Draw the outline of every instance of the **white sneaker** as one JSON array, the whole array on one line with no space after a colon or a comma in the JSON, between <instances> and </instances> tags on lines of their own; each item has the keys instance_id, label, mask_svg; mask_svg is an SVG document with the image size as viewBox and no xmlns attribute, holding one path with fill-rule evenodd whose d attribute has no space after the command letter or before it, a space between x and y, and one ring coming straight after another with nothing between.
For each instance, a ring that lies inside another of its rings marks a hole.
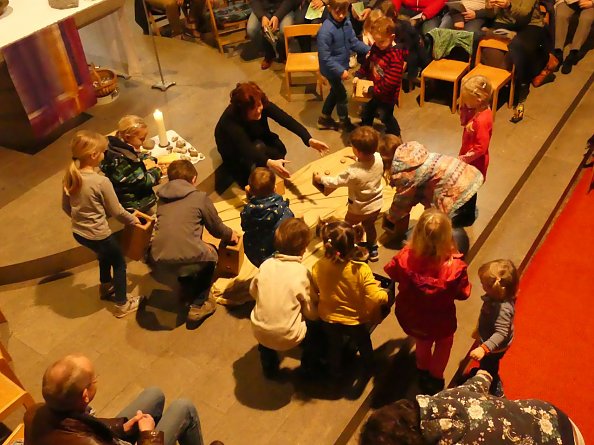
<instances>
[{"instance_id":1,"label":"white sneaker","mask_svg":"<svg viewBox=\"0 0 594 445\"><path fill-rule=\"evenodd\" d=\"M128 296L128 300L123 304L115 304L114 316L117 318L121 318L127 315L137 311L141 300L142 300L142 296Z\"/></svg>"}]
</instances>

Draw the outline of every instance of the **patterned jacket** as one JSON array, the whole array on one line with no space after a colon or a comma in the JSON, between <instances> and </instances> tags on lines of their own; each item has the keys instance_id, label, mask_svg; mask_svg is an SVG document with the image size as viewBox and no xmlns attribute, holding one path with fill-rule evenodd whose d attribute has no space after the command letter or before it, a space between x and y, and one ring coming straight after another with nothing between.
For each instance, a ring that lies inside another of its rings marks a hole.
<instances>
[{"instance_id":1,"label":"patterned jacket","mask_svg":"<svg viewBox=\"0 0 594 445\"><path fill-rule=\"evenodd\" d=\"M492 380L489 375L480 373L459 387L442 391L434 396L418 395L416 400L420 408L420 423L421 431L426 443L445 445L469 445L473 444L490 445L573 445L573 430L568 416L549 403L538 400L510 400L489 395L488 391Z\"/></svg>"},{"instance_id":2,"label":"patterned jacket","mask_svg":"<svg viewBox=\"0 0 594 445\"><path fill-rule=\"evenodd\" d=\"M150 159L156 162L156 158L143 153L136 153L132 147L116 137L108 135L109 145L100 167L103 172L111 181L120 202L124 208L129 209L147 210L155 204L157 198L153 190L154 186L158 184L162 174L160 168L156 167L147 170L143 160Z\"/></svg>"}]
</instances>

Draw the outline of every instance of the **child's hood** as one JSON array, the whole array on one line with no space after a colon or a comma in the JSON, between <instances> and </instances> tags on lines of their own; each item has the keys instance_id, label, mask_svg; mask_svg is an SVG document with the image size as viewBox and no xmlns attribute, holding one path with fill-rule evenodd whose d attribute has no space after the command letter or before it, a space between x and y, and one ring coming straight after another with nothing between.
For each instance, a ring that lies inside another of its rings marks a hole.
<instances>
[{"instance_id":1,"label":"child's hood","mask_svg":"<svg viewBox=\"0 0 594 445\"><path fill-rule=\"evenodd\" d=\"M245 215L255 220L262 220L271 219L271 214L276 214L277 218L274 218L276 222L276 219L283 214L284 208L288 206L288 202L284 200L281 195L275 193L267 197L261 198L252 198L248 204L247 203L242 212Z\"/></svg>"},{"instance_id":2,"label":"child's hood","mask_svg":"<svg viewBox=\"0 0 594 445\"><path fill-rule=\"evenodd\" d=\"M157 192L157 196L161 199L168 201L173 201L178 200L184 198L190 194L197 191L194 185L183 179L177 179L164 184Z\"/></svg>"}]
</instances>

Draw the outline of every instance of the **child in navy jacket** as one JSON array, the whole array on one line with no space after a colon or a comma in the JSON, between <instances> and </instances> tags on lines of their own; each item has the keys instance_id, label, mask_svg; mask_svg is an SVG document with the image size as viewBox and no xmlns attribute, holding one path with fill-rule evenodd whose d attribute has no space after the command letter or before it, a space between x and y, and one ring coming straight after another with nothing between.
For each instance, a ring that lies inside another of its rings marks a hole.
<instances>
[{"instance_id":1,"label":"child in navy jacket","mask_svg":"<svg viewBox=\"0 0 594 445\"><path fill-rule=\"evenodd\" d=\"M323 105L322 113L318 120L318 129L337 129L337 124L331 116L334 109L336 107L341 126L344 131L349 132L354 128L348 116L348 103L347 92L342 82L348 78L349 59L352 51L361 54L366 54L370 48L362 42L357 39L351 23L347 17L350 0L331 0L329 4L330 15L324 22L317 36L320 71L323 76L327 78L330 84L330 91Z\"/></svg>"}]
</instances>

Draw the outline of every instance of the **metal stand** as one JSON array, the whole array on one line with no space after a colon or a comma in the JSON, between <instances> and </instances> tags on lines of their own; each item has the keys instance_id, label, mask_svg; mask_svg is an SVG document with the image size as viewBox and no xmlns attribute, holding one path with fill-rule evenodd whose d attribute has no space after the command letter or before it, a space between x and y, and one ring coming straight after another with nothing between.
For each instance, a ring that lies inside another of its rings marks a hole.
<instances>
[{"instance_id":1,"label":"metal stand","mask_svg":"<svg viewBox=\"0 0 594 445\"><path fill-rule=\"evenodd\" d=\"M157 63L161 81L159 83L153 84L151 88L160 90L165 91L172 86L176 85L176 82L172 81L168 82L165 82L163 74L159 56L157 48L156 41L149 18L147 6L145 0L141 0L143 5L144 10L147 21L149 32L153 45L155 56Z\"/></svg>"}]
</instances>

